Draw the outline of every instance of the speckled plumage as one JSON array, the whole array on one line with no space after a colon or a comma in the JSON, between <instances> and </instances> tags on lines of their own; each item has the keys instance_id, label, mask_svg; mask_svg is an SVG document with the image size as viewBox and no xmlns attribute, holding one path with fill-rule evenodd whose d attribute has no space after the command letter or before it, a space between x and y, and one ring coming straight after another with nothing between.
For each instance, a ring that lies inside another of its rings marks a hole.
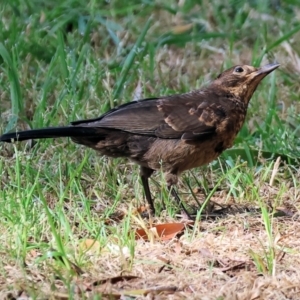
<instances>
[{"instance_id":1,"label":"speckled plumage","mask_svg":"<svg viewBox=\"0 0 300 300\"><path fill-rule=\"evenodd\" d=\"M245 118L249 101L261 80L280 65L272 64L260 68L256 68L246 65L233 67L223 72L207 87L184 94L135 101L122 105L111 110L97 119L77 121L66 127L40 129L6 134L0 137L0 141L9 142L16 140L22 140L40 138L69 137L75 142L97 150L100 154L112 157L127 157L141 166L141 176L147 200L154 212L154 207L149 188L148 179L154 170L162 169L165 173L168 188L177 183L177 177L183 171L207 164L218 157L224 150L231 147L237 134L243 125Z\"/></svg>"}]
</instances>

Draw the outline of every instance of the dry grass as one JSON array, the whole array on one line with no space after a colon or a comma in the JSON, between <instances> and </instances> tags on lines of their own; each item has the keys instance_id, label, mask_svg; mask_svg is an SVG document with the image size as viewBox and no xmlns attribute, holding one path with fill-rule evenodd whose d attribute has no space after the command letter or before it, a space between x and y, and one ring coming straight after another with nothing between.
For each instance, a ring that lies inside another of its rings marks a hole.
<instances>
[{"instance_id":1,"label":"dry grass","mask_svg":"<svg viewBox=\"0 0 300 300\"><path fill-rule=\"evenodd\" d=\"M90 233L80 230L74 204L64 204L70 222L74 219L73 235L66 248L70 255L71 272L62 268L59 254L55 260L44 251L33 246L27 250L24 263L11 260L9 253L1 252L2 260L0 287L2 299L11 299L20 296L34 295L39 299L84 299L92 299L102 294L104 299L126 299L130 297L137 299L279 299L298 299L300 295L299 269L300 265L300 240L298 211L299 203L299 185L281 192L279 209L284 212L282 217L271 217L272 239L268 236L259 207L255 203L246 205L245 199L228 199L224 191L217 193L212 200L228 207L226 215L201 221L193 226L187 226L185 231L176 238L166 241L155 239L149 242L127 238L123 231L127 222L131 232L135 228L150 225L148 221L128 212L128 202L118 206L119 210L127 212L126 218L109 222L105 244L100 244L96 239L90 250L85 248L84 240L91 237ZM257 177L259 196L264 203L272 203L280 189L280 183L274 186L264 183ZM150 220L150 224L177 222L178 218L162 217ZM50 243L51 235L47 228L43 240ZM6 243L7 232L2 232L2 244ZM284 173L285 167L280 167L277 176ZM267 261L273 252L275 260ZM97 204L92 211L97 215ZM116 282L112 282L108 279L117 277ZM127 276L138 276L126 280ZM300 174L296 174L298 183Z\"/></svg>"},{"instance_id":2,"label":"dry grass","mask_svg":"<svg viewBox=\"0 0 300 300\"><path fill-rule=\"evenodd\" d=\"M144 294L149 298L166 299L299 299L300 293L299 271L300 261L300 246L299 221L285 217L273 219L274 239L273 245L268 244L268 240L261 217L248 214L240 214L213 221L202 221L195 237L191 240L188 233L182 235L179 239L163 242L156 241L151 243L138 240L135 246L134 257L130 256L128 247L120 249L117 244L112 243L99 251L95 248L85 253L83 258L86 263L82 274L73 277L69 284L74 293L74 299L89 298L100 293L132 296L136 295L138 299ZM26 267L21 268L9 261L2 266L1 286L2 296L10 294L16 296L21 293L25 296L28 290L43 298L52 296L56 299L68 299L69 290L63 280L46 274L53 274L54 262L49 261L36 265L36 257L38 253L34 250L30 250L26 259ZM259 274L251 256L252 251L262 258L271 246L276 254L274 265L273 275ZM134 275L139 278L113 283L99 281L121 275Z\"/></svg>"}]
</instances>

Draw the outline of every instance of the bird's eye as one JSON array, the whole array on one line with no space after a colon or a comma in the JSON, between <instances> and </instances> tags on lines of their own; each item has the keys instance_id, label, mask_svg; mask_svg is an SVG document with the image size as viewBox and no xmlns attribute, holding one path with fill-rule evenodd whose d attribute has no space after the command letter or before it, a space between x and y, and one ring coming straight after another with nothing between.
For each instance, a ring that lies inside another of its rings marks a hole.
<instances>
[{"instance_id":1,"label":"bird's eye","mask_svg":"<svg viewBox=\"0 0 300 300\"><path fill-rule=\"evenodd\" d=\"M236 67L234 71L238 73L240 73L244 72L244 69L241 67Z\"/></svg>"}]
</instances>

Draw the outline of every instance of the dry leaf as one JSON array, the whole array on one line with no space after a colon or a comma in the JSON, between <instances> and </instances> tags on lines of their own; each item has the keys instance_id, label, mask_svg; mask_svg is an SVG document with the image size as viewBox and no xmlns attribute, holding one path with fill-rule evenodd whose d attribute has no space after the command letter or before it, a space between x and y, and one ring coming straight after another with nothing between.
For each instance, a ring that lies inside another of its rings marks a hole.
<instances>
[{"instance_id":1,"label":"dry leaf","mask_svg":"<svg viewBox=\"0 0 300 300\"><path fill-rule=\"evenodd\" d=\"M167 223L165 224L161 224L155 225L147 230L141 229L137 229L135 235L136 239L142 238L143 239L147 241L152 237L162 240L169 240L173 238L184 230L186 224L182 223Z\"/></svg>"}]
</instances>

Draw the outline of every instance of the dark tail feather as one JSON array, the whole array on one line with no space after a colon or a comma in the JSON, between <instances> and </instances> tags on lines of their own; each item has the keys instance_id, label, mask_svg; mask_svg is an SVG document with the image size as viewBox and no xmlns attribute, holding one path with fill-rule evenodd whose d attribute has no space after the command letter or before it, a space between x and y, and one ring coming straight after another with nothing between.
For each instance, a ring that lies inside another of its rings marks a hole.
<instances>
[{"instance_id":1,"label":"dark tail feather","mask_svg":"<svg viewBox=\"0 0 300 300\"><path fill-rule=\"evenodd\" d=\"M0 141L9 143L15 141L21 141L31 139L57 138L58 137L83 137L94 136L97 132L97 128L87 127L73 127L63 127L45 128L25 131L15 132L5 134L0 137Z\"/></svg>"}]
</instances>

